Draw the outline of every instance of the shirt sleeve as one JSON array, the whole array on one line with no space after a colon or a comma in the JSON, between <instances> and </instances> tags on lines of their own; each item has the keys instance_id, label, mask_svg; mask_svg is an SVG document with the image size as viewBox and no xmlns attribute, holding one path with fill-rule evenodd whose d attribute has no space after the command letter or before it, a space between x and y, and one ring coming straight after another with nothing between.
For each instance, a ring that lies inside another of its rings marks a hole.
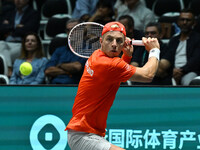
<instances>
[{"instance_id":1,"label":"shirt sleeve","mask_svg":"<svg viewBox=\"0 0 200 150\"><path fill-rule=\"evenodd\" d=\"M116 81L125 82L129 79L130 79L133 74L135 73L136 69L137 68L133 66L128 64L123 60L119 58L114 58L109 67L109 72L113 81Z\"/></svg>"},{"instance_id":2,"label":"shirt sleeve","mask_svg":"<svg viewBox=\"0 0 200 150\"><path fill-rule=\"evenodd\" d=\"M131 60L132 57L129 57L123 54L122 57L122 58L126 63L130 64Z\"/></svg>"}]
</instances>

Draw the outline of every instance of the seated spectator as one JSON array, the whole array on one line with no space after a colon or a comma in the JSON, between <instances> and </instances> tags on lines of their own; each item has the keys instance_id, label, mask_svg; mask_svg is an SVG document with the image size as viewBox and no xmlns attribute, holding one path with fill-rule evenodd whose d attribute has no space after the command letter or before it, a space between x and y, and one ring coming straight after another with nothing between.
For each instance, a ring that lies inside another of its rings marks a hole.
<instances>
[{"instance_id":1,"label":"seated spectator","mask_svg":"<svg viewBox=\"0 0 200 150\"><path fill-rule=\"evenodd\" d=\"M9 72L8 76L12 75L11 74L10 70L12 70L12 63L13 65L15 59L20 56L21 42L22 37L24 37L27 32L33 32L37 33L39 28L40 22L40 14L31 7L29 5L29 0L14 0L15 8L16 9L11 9L5 13L2 14L0 21L0 41L1 39L0 43L0 53L5 56L8 65L9 71Z\"/></svg>"},{"instance_id":2,"label":"seated spectator","mask_svg":"<svg viewBox=\"0 0 200 150\"><path fill-rule=\"evenodd\" d=\"M193 13L190 9L183 9L180 13L177 23L180 28L181 32L177 35L171 38L169 42L169 51L167 51L165 58L160 60L160 67L159 67L161 72L166 73L168 68L172 68L173 70L173 77L175 80L177 85L185 85L185 86L189 85L192 79L199 75L200 71L200 34L194 31L193 29L195 25L195 17Z\"/></svg>"},{"instance_id":3,"label":"seated spectator","mask_svg":"<svg viewBox=\"0 0 200 150\"><path fill-rule=\"evenodd\" d=\"M96 5L99 0L77 0L76 3L74 10L72 14L72 18L80 19L83 15L89 15L89 17L94 14L94 13L96 9Z\"/></svg>"},{"instance_id":4,"label":"seated spectator","mask_svg":"<svg viewBox=\"0 0 200 150\"><path fill-rule=\"evenodd\" d=\"M1 40L4 40L10 42L21 42L21 38L28 32L35 32L37 33L39 28L40 22L40 16L39 12L38 12L31 7L29 5L29 0L14 0L16 9L10 11L4 14L2 17L3 18L1 23L0 24L0 30Z\"/></svg>"},{"instance_id":5,"label":"seated spectator","mask_svg":"<svg viewBox=\"0 0 200 150\"><path fill-rule=\"evenodd\" d=\"M95 13L87 20L90 22L96 22L104 25L109 22L114 21L113 16L114 18L114 10L112 8L112 3L110 1L106 0L99 0L97 4Z\"/></svg>"},{"instance_id":6,"label":"seated spectator","mask_svg":"<svg viewBox=\"0 0 200 150\"><path fill-rule=\"evenodd\" d=\"M88 19L94 15L97 10L96 11L97 7L97 3L105 3L105 2L105 0L101 1L103 0L77 0L76 3L74 10L72 14L72 18L80 19L83 22L88 21ZM116 0L110 0L106 2L106 3L110 3L109 6L110 4L113 9L113 6ZM104 17L100 18L103 19L103 18Z\"/></svg>"},{"instance_id":7,"label":"seated spectator","mask_svg":"<svg viewBox=\"0 0 200 150\"><path fill-rule=\"evenodd\" d=\"M141 40L144 35L143 31L136 30L134 25L135 23L134 19L130 16L128 15L122 15L124 16L120 16L118 20L118 21L124 25L126 29L127 37L132 38L130 39Z\"/></svg>"},{"instance_id":8,"label":"seated spectator","mask_svg":"<svg viewBox=\"0 0 200 150\"><path fill-rule=\"evenodd\" d=\"M145 28L145 37L157 38L159 42L160 46L160 59L162 59L168 49L167 50L167 45L162 42L161 39L161 27L159 23L156 23L152 22L154 23L149 23ZM148 53L145 49L145 47L141 47L141 45L138 49L134 49L134 51L132 59L131 65L138 67L141 67L145 65L148 60ZM151 83L133 83L136 85L169 85L173 84L171 82L171 77L167 78L165 75L163 78L162 74L158 73L160 72L158 71L153 80Z\"/></svg>"},{"instance_id":9,"label":"seated spectator","mask_svg":"<svg viewBox=\"0 0 200 150\"><path fill-rule=\"evenodd\" d=\"M129 15L134 19L135 23L135 24L134 28L138 30L142 30L143 31L145 26L150 22L156 21L155 20L155 16L153 12L149 9L146 6L142 1L143 0L117 0L114 6L116 14L116 19L117 21L119 17L123 15Z\"/></svg>"},{"instance_id":10,"label":"seated spectator","mask_svg":"<svg viewBox=\"0 0 200 150\"><path fill-rule=\"evenodd\" d=\"M10 79L10 84L28 84L32 85L39 84L43 84L45 80L44 70L47 62L48 61L47 58L44 57L43 53L42 44L40 39L38 35L34 33L28 33L24 38L22 41L22 45L21 54L20 58L15 60L14 64L13 69L12 75ZM23 62L27 62L31 63L33 69L31 74L26 76L22 75L19 70L20 66Z\"/></svg>"},{"instance_id":11,"label":"seated spectator","mask_svg":"<svg viewBox=\"0 0 200 150\"><path fill-rule=\"evenodd\" d=\"M57 48L51 57L49 62L47 63L45 71L45 74L48 78L50 82L50 84L78 84L83 70L84 64L85 66L86 59L76 56L70 49L68 45L68 44L65 46L64 46ZM70 31L73 27L79 23L79 21L77 20L72 19L68 21L66 25L66 29L67 35L68 35Z\"/></svg>"}]
</instances>

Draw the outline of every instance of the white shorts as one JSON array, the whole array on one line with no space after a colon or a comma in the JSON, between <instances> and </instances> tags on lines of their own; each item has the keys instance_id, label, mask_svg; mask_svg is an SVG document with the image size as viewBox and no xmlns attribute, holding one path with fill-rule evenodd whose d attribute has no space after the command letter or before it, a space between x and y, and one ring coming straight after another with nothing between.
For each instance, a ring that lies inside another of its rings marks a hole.
<instances>
[{"instance_id":1,"label":"white shorts","mask_svg":"<svg viewBox=\"0 0 200 150\"><path fill-rule=\"evenodd\" d=\"M68 130L68 143L71 150L109 150L111 146L111 143L110 143L102 137L98 135L91 133L81 132L72 130Z\"/></svg>"}]
</instances>

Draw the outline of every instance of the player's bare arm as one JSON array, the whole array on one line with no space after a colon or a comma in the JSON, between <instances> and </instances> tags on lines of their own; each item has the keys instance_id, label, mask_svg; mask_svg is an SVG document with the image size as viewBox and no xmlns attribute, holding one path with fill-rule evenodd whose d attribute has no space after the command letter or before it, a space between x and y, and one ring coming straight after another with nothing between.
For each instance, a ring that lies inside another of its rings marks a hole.
<instances>
[{"instance_id":1,"label":"player's bare arm","mask_svg":"<svg viewBox=\"0 0 200 150\"><path fill-rule=\"evenodd\" d=\"M146 49L149 53L149 58L147 63L142 67L137 67L136 70L135 74L130 78L131 81L140 82L151 82L155 75L158 67L159 61L160 46L157 39L155 38L146 38L144 36L142 40L144 44Z\"/></svg>"}]
</instances>

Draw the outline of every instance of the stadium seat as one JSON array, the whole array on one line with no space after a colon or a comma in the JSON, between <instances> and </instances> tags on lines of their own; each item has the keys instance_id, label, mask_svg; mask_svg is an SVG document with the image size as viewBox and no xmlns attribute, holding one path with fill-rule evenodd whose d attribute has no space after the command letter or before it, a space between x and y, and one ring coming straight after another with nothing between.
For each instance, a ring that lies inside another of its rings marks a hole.
<instances>
[{"instance_id":1,"label":"stadium seat","mask_svg":"<svg viewBox=\"0 0 200 150\"><path fill-rule=\"evenodd\" d=\"M200 76L198 76L194 78L190 83L190 85L200 85Z\"/></svg>"},{"instance_id":2,"label":"stadium seat","mask_svg":"<svg viewBox=\"0 0 200 150\"><path fill-rule=\"evenodd\" d=\"M71 17L72 11L71 5L71 1L69 0L45 0L45 1L41 7L41 16L40 25L40 29L39 33L42 39L48 38L47 37L45 33L45 29L49 19L54 16L59 16L59 15L63 17L63 16L67 16L66 15ZM45 44L49 42L45 41L44 41Z\"/></svg>"},{"instance_id":3,"label":"stadium seat","mask_svg":"<svg viewBox=\"0 0 200 150\"><path fill-rule=\"evenodd\" d=\"M49 18L57 14L66 14L71 15L72 13L71 3L70 0L46 0L41 9L41 13L42 19L47 18Z\"/></svg>"},{"instance_id":4,"label":"stadium seat","mask_svg":"<svg viewBox=\"0 0 200 150\"><path fill-rule=\"evenodd\" d=\"M67 37L56 37L52 39L49 45L49 50L48 51L49 57L52 55L56 48L63 46L66 46L64 45L68 44L68 40Z\"/></svg>"},{"instance_id":5,"label":"stadium seat","mask_svg":"<svg viewBox=\"0 0 200 150\"><path fill-rule=\"evenodd\" d=\"M62 15L56 14L58 15L55 15L49 19L47 24L45 25L44 30L42 43L43 45L46 57L49 57L48 51L49 47L49 45L52 39L58 35L63 33L67 33L65 32L66 24L67 20L71 18L71 16L66 14L67 15Z\"/></svg>"},{"instance_id":6,"label":"stadium seat","mask_svg":"<svg viewBox=\"0 0 200 150\"><path fill-rule=\"evenodd\" d=\"M65 33L66 23L67 20L71 18L71 16L67 15L55 15L49 19L45 27L44 36L44 40L48 40L53 38L54 37L58 34L63 33Z\"/></svg>"},{"instance_id":7,"label":"stadium seat","mask_svg":"<svg viewBox=\"0 0 200 150\"><path fill-rule=\"evenodd\" d=\"M70 0L71 5L71 9L73 13L74 7L75 9L76 1L78 0Z\"/></svg>"},{"instance_id":8,"label":"stadium seat","mask_svg":"<svg viewBox=\"0 0 200 150\"><path fill-rule=\"evenodd\" d=\"M162 29L162 38L165 39L170 39L176 32L176 26L175 22L176 22L182 8L183 10L184 6L184 5L182 1L180 0L156 0L153 5L152 8L153 11L158 18L157 18L161 25Z\"/></svg>"},{"instance_id":9,"label":"stadium seat","mask_svg":"<svg viewBox=\"0 0 200 150\"><path fill-rule=\"evenodd\" d=\"M200 15L199 15L196 20L196 24L194 28L194 30L200 33Z\"/></svg>"},{"instance_id":10,"label":"stadium seat","mask_svg":"<svg viewBox=\"0 0 200 150\"><path fill-rule=\"evenodd\" d=\"M180 10L184 8L184 6L182 2L180 1L182 0L156 0L153 5L152 8L152 9L156 16L157 15L159 17L164 15L165 14L166 16L166 13L175 13L175 14L180 12Z\"/></svg>"},{"instance_id":11,"label":"stadium seat","mask_svg":"<svg viewBox=\"0 0 200 150\"><path fill-rule=\"evenodd\" d=\"M0 84L9 84L9 80L7 76L2 74L0 74Z\"/></svg>"},{"instance_id":12,"label":"stadium seat","mask_svg":"<svg viewBox=\"0 0 200 150\"><path fill-rule=\"evenodd\" d=\"M8 74L8 70L7 66L6 61L3 55L0 54L0 74L7 75Z\"/></svg>"},{"instance_id":13,"label":"stadium seat","mask_svg":"<svg viewBox=\"0 0 200 150\"><path fill-rule=\"evenodd\" d=\"M200 0L191 0L189 4L189 8L191 8L197 17L198 16L200 15Z\"/></svg>"},{"instance_id":14,"label":"stadium seat","mask_svg":"<svg viewBox=\"0 0 200 150\"><path fill-rule=\"evenodd\" d=\"M182 0L183 4L184 4L184 8L189 8L189 2L190 4L191 0Z\"/></svg>"},{"instance_id":15,"label":"stadium seat","mask_svg":"<svg viewBox=\"0 0 200 150\"><path fill-rule=\"evenodd\" d=\"M148 8L151 10L152 10L153 2L154 4L155 0L145 0L146 6Z\"/></svg>"}]
</instances>

